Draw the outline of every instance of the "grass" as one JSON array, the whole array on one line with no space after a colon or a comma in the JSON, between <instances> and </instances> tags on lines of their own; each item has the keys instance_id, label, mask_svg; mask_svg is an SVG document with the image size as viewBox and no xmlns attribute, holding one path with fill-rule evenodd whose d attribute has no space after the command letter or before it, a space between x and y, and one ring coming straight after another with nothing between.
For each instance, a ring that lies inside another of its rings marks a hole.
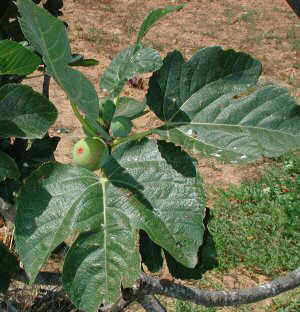
<instances>
[{"instance_id":1,"label":"grass","mask_svg":"<svg viewBox=\"0 0 300 312\"><path fill-rule=\"evenodd\" d=\"M287 31L286 38L288 41L290 45L293 50L299 50L300 46L300 41L298 35L298 27L294 26L296 27L292 27Z\"/></svg>"},{"instance_id":2,"label":"grass","mask_svg":"<svg viewBox=\"0 0 300 312\"><path fill-rule=\"evenodd\" d=\"M176 302L175 311L178 312L215 312L216 310L216 308L207 308L200 306L195 305L191 303L182 301L181 300L177 300Z\"/></svg>"},{"instance_id":3,"label":"grass","mask_svg":"<svg viewBox=\"0 0 300 312\"><path fill-rule=\"evenodd\" d=\"M270 276L296 268L300 261L300 177L296 171L300 170L300 159L290 156L276 168L270 169L264 176L257 180L247 180L239 186L230 186L226 191L221 189L217 190L219 199L213 210L213 219L209 226L211 233L214 238L219 257L219 269L225 271L241 264L256 272Z\"/></svg>"},{"instance_id":4,"label":"grass","mask_svg":"<svg viewBox=\"0 0 300 312\"><path fill-rule=\"evenodd\" d=\"M263 276L267 281L298 267L300 262L300 156L296 153L289 153L280 158L260 177L246 180L239 186L230 185L226 190L219 188L215 189L217 200L212 211L212 217L208 225L209 230L214 242L219 266L204 276L199 282L198 287L217 289L225 289L226 285L224 276L232 276L241 287L247 278L258 283L257 276ZM239 307L215 308L206 308L177 300L175 312L237 311L292 312L300 311L300 289L298 288L274 298L269 303L262 306L258 309L256 304L244 305Z\"/></svg>"}]
</instances>

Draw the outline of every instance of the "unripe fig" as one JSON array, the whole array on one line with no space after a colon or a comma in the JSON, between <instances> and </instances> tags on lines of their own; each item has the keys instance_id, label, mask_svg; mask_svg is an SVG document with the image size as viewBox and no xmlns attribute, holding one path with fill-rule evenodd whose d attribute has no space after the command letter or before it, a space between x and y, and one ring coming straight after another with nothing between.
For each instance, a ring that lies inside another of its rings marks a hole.
<instances>
[{"instance_id":1,"label":"unripe fig","mask_svg":"<svg viewBox=\"0 0 300 312\"><path fill-rule=\"evenodd\" d=\"M106 145L104 141L97 137L87 137L80 140L74 145L73 150L73 160L75 164L93 171L100 168L100 162L102 157L106 154L108 150Z\"/></svg>"},{"instance_id":2,"label":"unripe fig","mask_svg":"<svg viewBox=\"0 0 300 312\"><path fill-rule=\"evenodd\" d=\"M112 135L115 137L124 137L128 136L131 131L132 125L132 123L130 119L122 116L114 117L111 123L111 127Z\"/></svg>"}]
</instances>

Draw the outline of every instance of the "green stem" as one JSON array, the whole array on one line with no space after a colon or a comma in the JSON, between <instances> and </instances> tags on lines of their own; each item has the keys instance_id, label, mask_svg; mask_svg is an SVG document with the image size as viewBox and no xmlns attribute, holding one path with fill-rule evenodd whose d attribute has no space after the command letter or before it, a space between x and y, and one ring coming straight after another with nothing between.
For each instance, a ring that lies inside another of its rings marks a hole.
<instances>
[{"instance_id":1,"label":"green stem","mask_svg":"<svg viewBox=\"0 0 300 312\"><path fill-rule=\"evenodd\" d=\"M82 127L86 128L91 134L92 132L94 136L97 136L97 134L94 130L86 121L80 113L77 108L76 104L74 104L74 103L70 101L72 109L76 117L79 121L81 123Z\"/></svg>"},{"instance_id":2,"label":"green stem","mask_svg":"<svg viewBox=\"0 0 300 312\"><path fill-rule=\"evenodd\" d=\"M137 133L125 138L121 138L115 139L111 146L112 146L112 148L123 143L133 140L136 140L141 139L148 135L152 134L152 130L148 130L140 133Z\"/></svg>"}]
</instances>

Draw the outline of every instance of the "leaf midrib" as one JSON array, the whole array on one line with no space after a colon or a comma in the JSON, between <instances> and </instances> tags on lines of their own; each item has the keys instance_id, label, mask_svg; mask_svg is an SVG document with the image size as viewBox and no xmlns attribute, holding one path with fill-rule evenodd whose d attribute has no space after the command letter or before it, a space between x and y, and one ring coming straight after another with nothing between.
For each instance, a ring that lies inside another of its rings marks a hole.
<instances>
[{"instance_id":1,"label":"leaf midrib","mask_svg":"<svg viewBox=\"0 0 300 312\"><path fill-rule=\"evenodd\" d=\"M56 69L52 60L49 55L49 54L46 42L44 39L43 32L42 32L40 27L36 27L36 28L40 34L41 38L41 41L43 48L44 51L43 56L45 58L45 62L47 58L47 60L50 65L51 69L51 73L52 71L54 74L55 79L56 79L58 84L62 87L63 86L60 76L56 70ZM39 26L39 25L37 22L37 18L38 17L34 16L34 23ZM54 22L52 25L53 25L54 28ZM55 22L58 23L58 21ZM68 65L66 64L65 64L66 66ZM46 57L45 55L46 53Z\"/></svg>"},{"instance_id":2,"label":"leaf midrib","mask_svg":"<svg viewBox=\"0 0 300 312\"><path fill-rule=\"evenodd\" d=\"M107 233L107 217L106 213L108 208L106 202L107 204L107 183L109 183L108 179L103 177L99 177L99 180L102 187L103 199L103 225L104 226L100 225L100 229L101 227L105 230L103 230L103 234L104 238L103 237L104 251L104 260L105 288L105 294L109 294L109 289L108 284L109 286L108 273L108 263L107 258L108 260L107 249L107 238L108 240Z\"/></svg>"}]
</instances>

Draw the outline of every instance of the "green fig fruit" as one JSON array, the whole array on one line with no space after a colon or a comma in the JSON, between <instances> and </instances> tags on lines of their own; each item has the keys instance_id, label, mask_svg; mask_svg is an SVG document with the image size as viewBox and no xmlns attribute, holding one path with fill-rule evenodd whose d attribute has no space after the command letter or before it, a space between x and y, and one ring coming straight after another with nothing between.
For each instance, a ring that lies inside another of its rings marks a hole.
<instances>
[{"instance_id":1,"label":"green fig fruit","mask_svg":"<svg viewBox=\"0 0 300 312\"><path fill-rule=\"evenodd\" d=\"M129 135L131 131L132 125L132 123L130 119L122 116L114 117L111 123L111 131L113 136L116 137L125 137Z\"/></svg>"},{"instance_id":2,"label":"green fig fruit","mask_svg":"<svg viewBox=\"0 0 300 312\"><path fill-rule=\"evenodd\" d=\"M80 140L74 145L73 150L73 160L75 164L93 171L99 169L102 157L108 152L107 146L104 141L97 137L87 137Z\"/></svg>"}]
</instances>

